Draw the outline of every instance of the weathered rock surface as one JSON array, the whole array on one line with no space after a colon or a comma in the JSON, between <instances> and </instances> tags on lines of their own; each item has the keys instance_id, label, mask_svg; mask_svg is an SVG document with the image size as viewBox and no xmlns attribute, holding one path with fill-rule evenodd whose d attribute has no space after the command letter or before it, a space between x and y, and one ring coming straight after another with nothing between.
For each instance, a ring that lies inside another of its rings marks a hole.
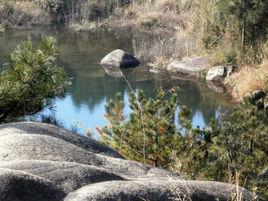
<instances>
[{"instance_id":1,"label":"weathered rock surface","mask_svg":"<svg viewBox=\"0 0 268 201\"><path fill-rule=\"evenodd\" d=\"M104 155L112 156L117 158L121 158L123 157L112 149L100 143L93 139L90 139L86 137L79 135L73 133L64 129L53 126L48 124L28 123L10 123L12 124L8 124L0 125L0 136L16 134L35 134L54 137L54 138L62 140L86 150Z\"/></svg>"},{"instance_id":2,"label":"weathered rock surface","mask_svg":"<svg viewBox=\"0 0 268 201\"><path fill-rule=\"evenodd\" d=\"M0 168L0 200L3 201L58 201L64 198L67 195L63 191L52 182L41 177L36 176L22 171L16 171L8 169L4 169Z\"/></svg>"},{"instance_id":3,"label":"weathered rock surface","mask_svg":"<svg viewBox=\"0 0 268 201\"><path fill-rule=\"evenodd\" d=\"M182 176L164 170L148 166L132 161L127 161L114 151L106 147L91 139L82 137L65 130L50 125L37 123L13 123L0 125L0 200L3 201L40 201L56 201L65 200L67 201L106 200L177 200L183 198L186 200L214 200L217 198L220 200L229 200L231 192L237 190L234 186L227 184L214 182L190 181L183 180ZM241 188L244 200L251 200L251 194Z\"/></svg>"},{"instance_id":4,"label":"weathered rock surface","mask_svg":"<svg viewBox=\"0 0 268 201\"><path fill-rule=\"evenodd\" d=\"M107 66L122 67L135 67L139 65L140 63L137 58L136 58L132 55L129 53L119 49L117 49L105 56L101 61L101 65Z\"/></svg>"},{"instance_id":5,"label":"weathered rock surface","mask_svg":"<svg viewBox=\"0 0 268 201\"><path fill-rule=\"evenodd\" d=\"M222 81L224 78L226 74L226 68L223 66L216 66L218 67L214 67L210 68L206 77L206 80L209 81Z\"/></svg>"},{"instance_id":6,"label":"weathered rock surface","mask_svg":"<svg viewBox=\"0 0 268 201\"><path fill-rule=\"evenodd\" d=\"M196 57L183 59L182 61L178 61L176 60L170 63L167 68L168 71L180 73L191 75L197 75L201 72L207 69L208 65L207 66L208 58L209 57L203 56L199 57Z\"/></svg>"},{"instance_id":7,"label":"weathered rock surface","mask_svg":"<svg viewBox=\"0 0 268 201\"><path fill-rule=\"evenodd\" d=\"M224 79L230 76L230 75L233 71L233 66L217 66L210 68L207 74L206 79L208 81L214 81L219 82L224 80L222 79Z\"/></svg>"},{"instance_id":8,"label":"weathered rock surface","mask_svg":"<svg viewBox=\"0 0 268 201\"><path fill-rule=\"evenodd\" d=\"M63 201L90 201L94 200L117 201L117 200L124 201L141 201L145 200L162 201L183 200L188 201L192 200L197 201L222 200L230 200L231 196L235 194L236 190L235 186L232 185L214 182L191 181L181 180L156 179L149 181L113 181L100 183L84 187L74 192L69 194ZM240 193L245 197L240 200L245 200L248 198L252 198L250 194L243 189L240 189Z\"/></svg>"},{"instance_id":9,"label":"weathered rock surface","mask_svg":"<svg viewBox=\"0 0 268 201\"><path fill-rule=\"evenodd\" d=\"M125 180L124 178L117 175L109 171L99 167L69 162L46 161L28 160L21 160L17 161L1 162L0 164L0 168L3 168L13 170L20 170L49 180L55 184L68 193L74 191L83 186L94 183L106 181L117 180Z\"/></svg>"}]
</instances>

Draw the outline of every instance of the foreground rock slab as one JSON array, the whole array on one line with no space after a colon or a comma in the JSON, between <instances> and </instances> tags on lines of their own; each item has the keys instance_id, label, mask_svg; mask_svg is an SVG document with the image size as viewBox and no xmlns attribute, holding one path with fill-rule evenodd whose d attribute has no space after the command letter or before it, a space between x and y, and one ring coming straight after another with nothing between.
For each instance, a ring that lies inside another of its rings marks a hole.
<instances>
[{"instance_id":1,"label":"foreground rock slab","mask_svg":"<svg viewBox=\"0 0 268 201\"><path fill-rule=\"evenodd\" d=\"M4 169L0 168L0 200L3 201L57 201L63 199L67 194L52 182L41 177L36 176L28 173L27 172Z\"/></svg>"},{"instance_id":2,"label":"foreground rock slab","mask_svg":"<svg viewBox=\"0 0 268 201\"><path fill-rule=\"evenodd\" d=\"M118 67L126 68L129 67L135 67L139 65L140 63L137 58L134 57L134 56L127 52L120 49L117 49L105 56L101 61L101 65L107 66Z\"/></svg>"},{"instance_id":3,"label":"foreground rock slab","mask_svg":"<svg viewBox=\"0 0 268 201\"><path fill-rule=\"evenodd\" d=\"M185 180L181 175L175 174L165 170L141 164L141 163L126 160L121 156L111 149L98 143L95 140L78 135L57 127L45 124L24 122L26 123L13 123L0 125L0 200L3 201L71 201L97 201L107 200L111 201L146 200L158 201L167 200L195 200L199 201L212 200L230 200L231 196L237 192L236 186L223 183ZM244 201L252 200L252 194L242 188L237 188Z\"/></svg>"},{"instance_id":4,"label":"foreground rock slab","mask_svg":"<svg viewBox=\"0 0 268 201\"><path fill-rule=\"evenodd\" d=\"M231 196L236 194L236 188L232 185L214 182L205 182L195 181L159 179L153 179L150 181L115 181L100 183L84 187L68 195L63 201L84 201L101 200L118 201L116 200L125 201L141 201L146 200L161 201L165 200L170 201L176 200L193 201L191 200L198 201L223 200L231 200ZM252 197L249 193L244 190L240 191L240 193L245 196Z\"/></svg>"}]
</instances>

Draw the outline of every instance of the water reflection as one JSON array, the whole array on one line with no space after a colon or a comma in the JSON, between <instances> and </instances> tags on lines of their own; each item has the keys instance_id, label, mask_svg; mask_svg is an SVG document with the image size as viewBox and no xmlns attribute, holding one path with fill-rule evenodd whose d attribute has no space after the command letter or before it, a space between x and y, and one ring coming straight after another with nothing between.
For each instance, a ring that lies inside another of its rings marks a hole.
<instances>
[{"instance_id":1,"label":"water reflection","mask_svg":"<svg viewBox=\"0 0 268 201\"><path fill-rule=\"evenodd\" d=\"M104 69L99 63L103 56L115 49L120 48L139 55L145 54L144 48L150 49L150 46L154 46L155 41L151 42L149 37L145 40L141 40L142 37L135 37L131 34L127 34L121 37L117 34L113 34L105 32L87 33L76 33L66 29L61 29L54 27L37 28L39 29L15 31L10 30L0 36L0 45L1 49L0 56L0 62L4 63L5 59L11 51L23 40L29 38L36 40L45 35L53 35L57 40L58 60L58 64L63 67L72 78L72 85L68 91L68 95L63 99L55 99L54 101L56 108L55 114L57 118L63 120L65 126L69 128L78 121L82 124L83 130L88 127L93 129L97 126L104 126L106 122L103 116L105 109L105 101L113 97L118 92L124 94L126 102L128 97L127 95L128 87L125 81L120 74L121 72ZM143 89L146 95L153 97L158 89L169 89L175 86L180 87L179 96L180 103L191 108L193 112L192 118L195 125L203 126L209 123L210 119L216 117L226 111L230 108L230 104L225 96L214 93L207 88L205 84L200 84L193 80L181 79L172 77L166 72L158 74L151 74L147 67L140 67L121 71L129 81L134 90Z\"/></svg>"}]
</instances>

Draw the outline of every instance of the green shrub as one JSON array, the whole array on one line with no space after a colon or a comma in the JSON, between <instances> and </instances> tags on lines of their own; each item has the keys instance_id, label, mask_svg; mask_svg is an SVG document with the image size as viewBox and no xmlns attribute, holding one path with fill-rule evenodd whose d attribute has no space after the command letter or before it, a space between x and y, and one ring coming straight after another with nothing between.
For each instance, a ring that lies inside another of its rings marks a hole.
<instances>
[{"instance_id":1,"label":"green shrub","mask_svg":"<svg viewBox=\"0 0 268 201\"><path fill-rule=\"evenodd\" d=\"M227 118L218 121L212 120L209 126L203 129L193 127L191 123L191 112L188 108L179 105L175 91L170 91L165 93L161 91L155 99L145 97L143 93L139 91L138 95L131 94L130 99L130 105L131 111L129 116L124 116L123 111L124 105L122 96L117 95L116 99L111 100L107 103L106 116L110 123L110 125L101 130L102 140L105 144L111 146L128 159L139 161L159 167L169 169L183 174L192 179L200 179L222 181L236 184L239 180L239 184L250 190L256 190L260 193L264 193L268 190L266 184L262 183L259 177L263 170L268 167L268 123L264 112L258 110L255 106L247 105L244 107L240 108Z\"/></svg>"},{"instance_id":2,"label":"green shrub","mask_svg":"<svg viewBox=\"0 0 268 201\"><path fill-rule=\"evenodd\" d=\"M224 46L224 48L218 48L211 54L210 61L209 61L211 66L219 65L224 64L235 64L237 60L237 53L235 48L233 47Z\"/></svg>"}]
</instances>

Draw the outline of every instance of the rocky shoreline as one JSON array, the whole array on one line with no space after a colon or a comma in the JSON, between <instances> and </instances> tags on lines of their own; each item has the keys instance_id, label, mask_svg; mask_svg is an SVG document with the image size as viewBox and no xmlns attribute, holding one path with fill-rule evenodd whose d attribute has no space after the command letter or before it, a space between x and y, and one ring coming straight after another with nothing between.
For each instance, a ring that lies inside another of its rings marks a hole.
<instances>
[{"instance_id":1,"label":"rocky shoreline","mask_svg":"<svg viewBox=\"0 0 268 201\"><path fill-rule=\"evenodd\" d=\"M235 71L235 67L232 65L222 65L216 66L209 68L209 56L196 56L192 57L185 58L181 60L176 60L172 61L168 64L166 68L160 68L156 66L148 69L149 72L155 74L160 74L164 71L167 71L170 75L174 75L179 74L185 77L191 77L197 79L202 79L206 80L208 88L217 93L222 93L226 92L227 87L224 83L225 80L230 77L233 72ZM118 49L113 51L105 56L100 63L104 68L107 74L114 77L123 77L122 73L119 68L137 67L142 62L138 60L135 56L123 50Z\"/></svg>"}]
</instances>

